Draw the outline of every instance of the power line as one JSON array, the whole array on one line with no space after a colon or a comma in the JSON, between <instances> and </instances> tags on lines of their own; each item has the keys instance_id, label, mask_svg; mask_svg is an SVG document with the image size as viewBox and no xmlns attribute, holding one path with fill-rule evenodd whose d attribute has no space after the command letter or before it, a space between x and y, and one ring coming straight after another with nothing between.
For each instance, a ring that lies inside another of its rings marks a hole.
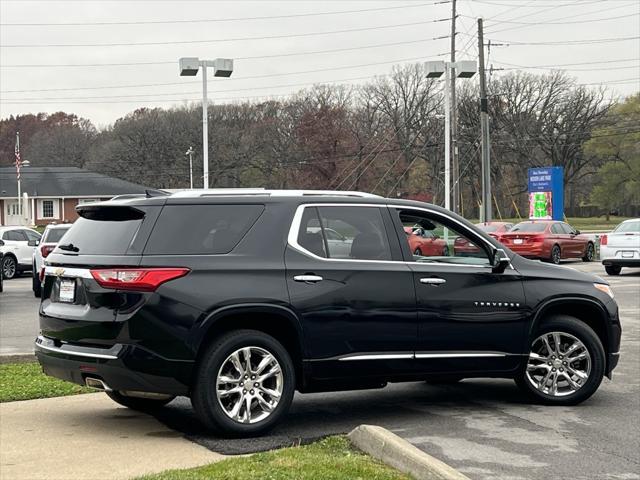
<instances>
[{"instance_id":1,"label":"power line","mask_svg":"<svg viewBox=\"0 0 640 480\"><path fill-rule=\"evenodd\" d=\"M388 64L398 64L404 62L423 60L423 56L390 60L382 62L374 62L363 64L341 66L299 71L289 72L284 72L237 77L233 77L227 81L238 81L243 80L295 75L299 74L318 73L328 71L367 67ZM46 89L24 90L6 90L0 91L0 93L21 93L42 92L65 91L90 90L130 88L148 87L185 85L190 84L200 84L200 81L184 81L182 82L173 82L146 84L115 85L99 87L73 87ZM445 55L449 52L433 55L436 57Z\"/></svg>"},{"instance_id":2,"label":"power line","mask_svg":"<svg viewBox=\"0 0 640 480\"><path fill-rule=\"evenodd\" d=\"M634 14L620 15L618 16L602 18L573 21L553 22L542 21L536 22L528 22L506 21L501 20L496 22L497 24L505 23L521 25L557 25L578 24L589 23L612 20L617 19L624 18L628 18L640 15L638 12ZM575 18L574 14L571 18ZM588 12L591 13L596 13L594 12ZM495 33L496 31L492 32Z\"/></svg>"},{"instance_id":3,"label":"power line","mask_svg":"<svg viewBox=\"0 0 640 480\"><path fill-rule=\"evenodd\" d=\"M46 26L95 26L126 25L147 25L170 24L207 23L216 23L242 21L267 20L276 19L294 18L324 16L370 12L383 11L399 9L416 8L433 5L449 3L450 0L442 0L428 3L402 5L402 6L383 7L366 9L348 10L329 12L318 12L268 16L244 17L213 19L162 20L95 22L66 22L4 23L0 23L0 26L30 27L35 26L39 27Z\"/></svg>"},{"instance_id":4,"label":"power line","mask_svg":"<svg viewBox=\"0 0 640 480\"><path fill-rule=\"evenodd\" d=\"M582 45L586 44L609 43L619 42L631 40L636 40L640 38L640 36L631 36L627 37L617 37L594 39L571 40L555 41L531 42L527 42L511 40L494 40L495 42L506 43L510 45L521 46L548 45Z\"/></svg>"},{"instance_id":5,"label":"power line","mask_svg":"<svg viewBox=\"0 0 640 480\"><path fill-rule=\"evenodd\" d=\"M449 21L449 18L442 18L433 20L387 25L336 30L320 32L307 32L294 34L272 35L265 36L243 37L199 40L162 41L150 42L132 42L110 43L57 44L6 44L0 45L1 48L45 48L84 47L119 47L124 46L128 47L143 46L172 45L197 44L247 41L278 39L317 36L347 33L359 32L421 25Z\"/></svg>"},{"instance_id":6,"label":"power line","mask_svg":"<svg viewBox=\"0 0 640 480\"><path fill-rule=\"evenodd\" d=\"M297 52L273 54L239 57L234 57L234 60L248 60L298 56L321 54L360 50L420 43L448 39L449 35L436 36L438 37L425 38L414 40L402 41L361 46L301 52ZM83 64L6 64L0 63L0 68L36 68L59 67L97 67L130 66L159 65L176 64L176 60L170 60L166 61L144 62L93 63Z\"/></svg>"}]
</instances>

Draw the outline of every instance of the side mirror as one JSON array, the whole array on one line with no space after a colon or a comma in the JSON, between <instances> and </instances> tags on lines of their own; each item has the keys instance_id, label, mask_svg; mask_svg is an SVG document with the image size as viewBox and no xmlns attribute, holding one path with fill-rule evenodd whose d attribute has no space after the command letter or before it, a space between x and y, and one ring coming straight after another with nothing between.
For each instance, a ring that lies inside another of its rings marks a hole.
<instances>
[{"instance_id":1,"label":"side mirror","mask_svg":"<svg viewBox=\"0 0 640 480\"><path fill-rule=\"evenodd\" d=\"M39 245L39 241L37 240L29 240L27 244L27 245L31 247L35 247Z\"/></svg>"},{"instance_id":2,"label":"side mirror","mask_svg":"<svg viewBox=\"0 0 640 480\"><path fill-rule=\"evenodd\" d=\"M580 230L576 230L575 233L575 235L580 235L581 234Z\"/></svg>"},{"instance_id":3,"label":"side mirror","mask_svg":"<svg viewBox=\"0 0 640 480\"><path fill-rule=\"evenodd\" d=\"M503 273L510 264L510 259L506 253L503 249L493 249L493 255L491 260L492 272L495 273Z\"/></svg>"}]
</instances>

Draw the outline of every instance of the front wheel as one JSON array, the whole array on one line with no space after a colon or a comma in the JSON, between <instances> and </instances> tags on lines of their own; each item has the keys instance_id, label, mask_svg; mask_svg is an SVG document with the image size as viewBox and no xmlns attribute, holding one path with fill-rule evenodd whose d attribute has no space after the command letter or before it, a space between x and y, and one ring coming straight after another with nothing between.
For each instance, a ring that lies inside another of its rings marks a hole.
<instances>
[{"instance_id":1,"label":"front wheel","mask_svg":"<svg viewBox=\"0 0 640 480\"><path fill-rule=\"evenodd\" d=\"M585 262L592 262L595 256L595 251L594 244L592 243L588 243L587 248L585 254L581 259Z\"/></svg>"},{"instance_id":2,"label":"front wheel","mask_svg":"<svg viewBox=\"0 0 640 480\"><path fill-rule=\"evenodd\" d=\"M254 436L264 433L273 427L287 412L293 397L295 385L294 367L288 352L276 339L262 332L253 330L239 330L226 334L215 340L207 349L198 367L195 385L192 395L192 404L199 419L211 430L230 436Z\"/></svg>"},{"instance_id":3,"label":"front wheel","mask_svg":"<svg viewBox=\"0 0 640 480\"><path fill-rule=\"evenodd\" d=\"M121 405L134 410L145 412L152 411L164 406L173 400L176 396L168 395L157 398L145 398L125 395L124 393L113 390L105 392L112 400Z\"/></svg>"},{"instance_id":4,"label":"front wheel","mask_svg":"<svg viewBox=\"0 0 640 480\"><path fill-rule=\"evenodd\" d=\"M617 265L608 265L610 266L605 266L605 270L608 275L619 275L621 272L622 267Z\"/></svg>"},{"instance_id":5,"label":"front wheel","mask_svg":"<svg viewBox=\"0 0 640 480\"><path fill-rule=\"evenodd\" d=\"M10 256L4 256L2 263L3 279L12 279L16 275L17 269L17 263L14 257Z\"/></svg>"},{"instance_id":6,"label":"front wheel","mask_svg":"<svg viewBox=\"0 0 640 480\"><path fill-rule=\"evenodd\" d=\"M416 248L414 252L414 255L417 256L422 256L422 252L420 248Z\"/></svg>"},{"instance_id":7,"label":"front wheel","mask_svg":"<svg viewBox=\"0 0 640 480\"><path fill-rule=\"evenodd\" d=\"M515 379L518 386L539 402L551 405L575 405L589 398L598 388L603 378L605 369L605 352L599 338L589 326L573 317L562 315L558 315L550 318L541 324L531 345L527 361Z\"/></svg>"},{"instance_id":8,"label":"front wheel","mask_svg":"<svg viewBox=\"0 0 640 480\"><path fill-rule=\"evenodd\" d=\"M561 258L561 250L559 246L560 245L554 245L551 251L550 259L551 263L556 264L560 264Z\"/></svg>"}]
</instances>

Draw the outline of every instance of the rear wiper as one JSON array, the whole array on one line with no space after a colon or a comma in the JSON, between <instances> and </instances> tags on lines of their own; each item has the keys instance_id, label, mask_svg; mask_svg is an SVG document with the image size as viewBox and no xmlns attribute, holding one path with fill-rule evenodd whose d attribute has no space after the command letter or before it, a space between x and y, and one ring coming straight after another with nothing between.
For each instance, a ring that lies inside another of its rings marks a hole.
<instances>
[{"instance_id":1,"label":"rear wiper","mask_svg":"<svg viewBox=\"0 0 640 480\"><path fill-rule=\"evenodd\" d=\"M62 250L75 252L79 252L79 248L75 246L71 243L68 244L60 245L57 246Z\"/></svg>"}]
</instances>

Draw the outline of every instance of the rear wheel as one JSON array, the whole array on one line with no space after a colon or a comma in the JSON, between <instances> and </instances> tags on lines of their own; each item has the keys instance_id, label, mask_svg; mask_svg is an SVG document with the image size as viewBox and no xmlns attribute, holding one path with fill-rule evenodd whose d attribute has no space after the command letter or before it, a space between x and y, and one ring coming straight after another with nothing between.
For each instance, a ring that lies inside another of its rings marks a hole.
<instances>
[{"instance_id":1,"label":"rear wheel","mask_svg":"<svg viewBox=\"0 0 640 480\"><path fill-rule=\"evenodd\" d=\"M557 245L554 245L551 251L550 259L551 263L556 264L556 265L560 263L561 257L561 251L560 246L556 244Z\"/></svg>"},{"instance_id":2,"label":"rear wheel","mask_svg":"<svg viewBox=\"0 0 640 480\"><path fill-rule=\"evenodd\" d=\"M592 262L595 256L595 251L594 244L590 242L589 241L584 257L583 255L582 260L585 262Z\"/></svg>"},{"instance_id":3,"label":"rear wheel","mask_svg":"<svg viewBox=\"0 0 640 480\"><path fill-rule=\"evenodd\" d=\"M608 275L619 275L621 272L622 267L621 266L613 265L608 265L610 266L605 266L605 270Z\"/></svg>"},{"instance_id":4,"label":"rear wheel","mask_svg":"<svg viewBox=\"0 0 640 480\"><path fill-rule=\"evenodd\" d=\"M449 256L449 250L448 246L445 246L443 249L442 256Z\"/></svg>"},{"instance_id":5,"label":"rear wheel","mask_svg":"<svg viewBox=\"0 0 640 480\"><path fill-rule=\"evenodd\" d=\"M554 405L575 405L589 398L599 387L605 371L605 352L599 338L589 326L575 318L563 315L558 315L550 318L540 325L531 345L528 359L515 379L519 387L539 402Z\"/></svg>"},{"instance_id":6,"label":"rear wheel","mask_svg":"<svg viewBox=\"0 0 640 480\"><path fill-rule=\"evenodd\" d=\"M114 390L105 392L112 400L121 405L134 410L143 411L152 411L164 406L173 400L175 396L168 395L164 398L146 398L129 396Z\"/></svg>"},{"instance_id":7,"label":"rear wheel","mask_svg":"<svg viewBox=\"0 0 640 480\"><path fill-rule=\"evenodd\" d=\"M17 263L14 257L10 256L4 256L2 263L3 279L12 279L16 275L17 271Z\"/></svg>"},{"instance_id":8,"label":"rear wheel","mask_svg":"<svg viewBox=\"0 0 640 480\"><path fill-rule=\"evenodd\" d=\"M416 248L414 252L414 255L418 256L422 256L422 252L420 248Z\"/></svg>"},{"instance_id":9,"label":"rear wheel","mask_svg":"<svg viewBox=\"0 0 640 480\"><path fill-rule=\"evenodd\" d=\"M214 341L207 349L198 367L197 375L192 397L192 404L199 419L210 429L229 436L249 436L262 434L274 426L287 412L293 397L295 385L295 376L293 364L287 351L276 339L262 332L253 330L240 330L223 335Z\"/></svg>"}]
</instances>

